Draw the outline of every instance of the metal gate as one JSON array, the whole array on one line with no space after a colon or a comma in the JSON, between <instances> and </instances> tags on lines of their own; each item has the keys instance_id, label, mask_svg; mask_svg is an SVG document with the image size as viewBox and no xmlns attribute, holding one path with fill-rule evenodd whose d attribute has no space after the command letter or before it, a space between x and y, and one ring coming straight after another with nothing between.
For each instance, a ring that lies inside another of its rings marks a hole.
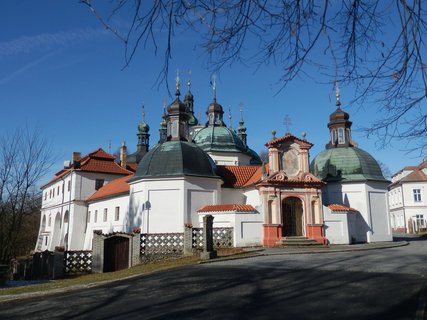
<instances>
[{"instance_id":1,"label":"metal gate","mask_svg":"<svg viewBox=\"0 0 427 320\"><path fill-rule=\"evenodd\" d=\"M109 272L129 268L129 238L118 236L114 236L104 240L104 261L103 272Z\"/></svg>"}]
</instances>

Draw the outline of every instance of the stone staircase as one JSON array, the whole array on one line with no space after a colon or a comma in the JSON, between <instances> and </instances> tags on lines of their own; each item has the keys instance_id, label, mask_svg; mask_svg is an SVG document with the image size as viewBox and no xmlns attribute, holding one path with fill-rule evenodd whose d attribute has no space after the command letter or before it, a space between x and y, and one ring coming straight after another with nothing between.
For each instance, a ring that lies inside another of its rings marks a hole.
<instances>
[{"instance_id":1,"label":"stone staircase","mask_svg":"<svg viewBox=\"0 0 427 320\"><path fill-rule=\"evenodd\" d=\"M284 237L279 241L278 241L277 245L281 246L292 247L305 247L322 246L322 244L312 239L306 238L308 237L298 236L292 236L288 237Z\"/></svg>"}]
</instances>

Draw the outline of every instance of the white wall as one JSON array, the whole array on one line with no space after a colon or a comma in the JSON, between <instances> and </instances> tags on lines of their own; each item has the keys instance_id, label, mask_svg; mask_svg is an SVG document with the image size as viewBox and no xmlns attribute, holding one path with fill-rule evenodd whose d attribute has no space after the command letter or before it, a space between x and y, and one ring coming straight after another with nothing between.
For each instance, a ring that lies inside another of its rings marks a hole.
<instances>
[{"instance_id":1,"label":"white wall","mask_svg":"<svg viewBox=\"0 0 427 320\"><path fill-rule=\"evenodd\" d=\"M262 237L263 231L262 227L263 223L263 218L260 213L236 212L211 212L213 213L208 213L214 217L213 223L213 227L233 227L233 238L235 247L254 246L259 246L262 242ZM202 226L203 222L203 218L207 213L199 213L199 220Z\"/></svg>"},{"instance_id":2,"label":"white wall","mask_svg":"<svg viewBox=\"0 0 427 320\"><path fill-rule=\"evenodd\" d=\"M217 165L250 165L250 163L251 157L247 155L242 153L226 152L214 152L208 151L210 152L207 152Z\"/></svg>"},{"instance_id":3,"label":"white wall","mask_svg":"<svg viewBox=\"0 0 427 320\"><path fill-rule=\"evenodd\" d=\"M387 182L373 182L337 183L328 183L322 191L324 204L343 204L348 206L357 210L361 215L357 217L356 228L356 234L359 242L365 237L367 242L386 241L392 241L392 237L388 211Z\"/></svg>"},{"instance_id":4,"label":"white wall","mask_svg":"<svg viewBox=\"0 0 427 320\"><path fill-rule=\"evenodd\" d=\"M144 179L131 183L129 213L130 211L130 224L141 228L142 232L156 233L173 232L183 232L184 224L189 223L196 225L198 224L197 210L206 205L217 203L221 200L220 189L221 179L184 176L186 177L154 179Z\"/></svg>"},{"instance_id":5,"label":"white wall","mask_svg":"<svg viewBox=\"0 0 427 320\"><path fill-rule=\"evenodd\" d=\"M221 204L244 204L246 203L246 199L243 193L243 189L223 188L221 190L221 194L222 201L221 199Z\"/></svg>"},{"instance_id":6,"label":"white wall","mask_svg":"<svg viewBox=\"0 0 427 320\"><path fill-rule=\"evenodd\" d=\"M85 235L84 250L88 250L92 249L93 230L102 230L102 233L106 234L116 232L130 232L133 230L128 230L126 222L127 222L129 199L129 195L122 195L112 198L101 199L90 203L88 207L87 224ZM119 207L119 219L115 220L116 207ZM107 209L107 221L104 221L104 210ZM97 220L95 223L95 211L97 211Z\"/></svg>"}]
</instances>

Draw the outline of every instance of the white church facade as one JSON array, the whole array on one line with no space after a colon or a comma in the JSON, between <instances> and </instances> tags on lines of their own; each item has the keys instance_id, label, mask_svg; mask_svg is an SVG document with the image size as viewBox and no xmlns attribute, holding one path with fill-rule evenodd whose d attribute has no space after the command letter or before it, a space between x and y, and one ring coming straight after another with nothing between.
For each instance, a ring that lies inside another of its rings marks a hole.
<instances>
[{"instance_id":1,"label":"white church facade","mask_svg":"<svg viewBox=\"0 0 427 320\"><path fill-rule=\"evenodd\" d=\"M126 145L121 146L120 160L100 149L83 157L74 152L72 161L67 162L51 181L42 187L43 197L40 229L35 251L54 250L58 245L68 250L91 250L94 230L105 234L128 232L138 228L143 233L182 233L185 226L201 226L204 215L214 215L214 227L233 227L235 246L277 246L283 238L305 237L323 244L343 244L392 240L388 215L387 184L375 159L356 145L351 139L351 124L348 114L340 109L340 98L337 93L337 110L331 114L329 124L330 140L325 149L309 163L309 151L312 146L304 137L299 138L289 133L281 137L273 136L266 144L269 156L268 163L263 163L258 155L247 144L246 128L242 117L237 129L227 127L223 120L223 107L214 98L207 111L208 122L201 126L194 115L194 98L189 89L184 101L180 100L179 84L177 84L176 99L168 106L160 126L160 139L156 145L149 149L149 127L143 118L138 127L138 143L136 152L128 155Z\"/></svg>"}]
</instances>

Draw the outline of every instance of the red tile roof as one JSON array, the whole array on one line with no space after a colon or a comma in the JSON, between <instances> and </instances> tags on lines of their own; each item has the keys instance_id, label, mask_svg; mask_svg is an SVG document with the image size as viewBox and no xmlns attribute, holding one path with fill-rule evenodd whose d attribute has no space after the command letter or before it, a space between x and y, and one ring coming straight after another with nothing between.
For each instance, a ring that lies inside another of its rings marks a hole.
<instances>
[{"instance_id":1,"label":"red tile roof","mask_svg":"<svg viewBox=\"0 0 427 320\"><path fill-rule=\"evenodd\" d=\"M127 164L126 169L133 172L137 172L136 171L138 167L138 164L136 163L129 163L131 164Z\"/></svg>"},{"instance_id":2,"label":"red tile roof","mask_svg":"<svg viewBox=\"0 0 427 320\"><path fill-rule=\"evenodd\" d=\"M239 187L244 187L247 183L253 177L256 172L262 168L261 166L217 166L217 173L224 181L224 187L232 187L234 188Z\"/></svg>"},{"instance_id":3,"label":"red tile roof","mask_svg":"<svg viewBox=\"0 0 427 320\"><path fill-rule=\"evenodd\" d=\"M109 182L102 187L85 201L91 202L90 201L98 200L115 196L123 194L128 194L130 189L129 184L127 183L133 176L133 174L132 174Z\"/></svg>"},{"instance_id":4,"label":"red tile roof","mask_svg":"<svg viewBox=\"0 0 427 320\"><path fill-rule=\"evenodd\" d=\"M314 145L312 144L306 140L300 139L289 133L288 133L282 137L273 139L269 141L264 145L267 147L273 147L276 145L286 141L294 141L300 145L305 147L309 149L310 148Z\"/></svg>"},{"instance_id":5,"label":"red tile roof","mask_svg":"<svg viewBox=\"0 0 427 320\"><path fill-rule=\"evenodd\" d=\"M353 208L344 205L338 204L330 204L326 206L332 211L346 211L357 212L357 210Z\"/></svg>"},{"instance_id":6,"label":"red tile roof","mask_svg":"<svg viewBox=\"0 0 427 320\"><path fill-rule=\"evenodd\" d=\"M199 212L225 212L229 211L246 212L256 212L256 210L252 205L238 204L223 204L219 205L208 205L196 211Z\"/></svg>"},{"instance_id":7,"label":"red tile roof","mask_svg":"<svg viewBox=\"0 0 427 320\"><path fill-rule=\"evenodd\" d=\"M80 166L76 166L72 163L70 168L63 169L57 173L53 179L46 184L41 187L42 188L56 181L67 174L72 170L80 171L93 172L107 173L111 174L128 175L132 173L132 171L124 169L118 164L114 161L115 157L111 155L106 152L101 148L96 150L81 158L79 162Z\"/></svg>"},{"instance_id":8,"label":"red tile roof","mask_svg":"<svg viewBox=\"0 0 427 320\"><path fill-rule=\"evenodd\" d=\"M420 170L416 169L411 173L400 180L399 182L414 182L423 181L427 181L427 176Z\"/></svg>"}]
</instances>

